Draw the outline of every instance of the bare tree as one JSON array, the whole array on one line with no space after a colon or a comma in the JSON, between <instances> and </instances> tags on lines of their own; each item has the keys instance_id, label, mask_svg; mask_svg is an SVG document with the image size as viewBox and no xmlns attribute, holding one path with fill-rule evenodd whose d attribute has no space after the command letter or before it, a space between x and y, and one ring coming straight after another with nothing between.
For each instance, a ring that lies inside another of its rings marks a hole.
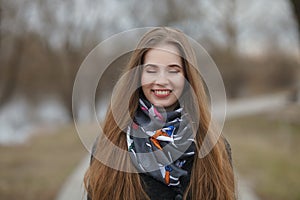
<instances>
[{"instance_id":1,"label":"bare tree","mask_svg":"<svg viewBox=\"0 0 300 200\"><path fill-rule=\"evenodd\" d=\"M290 0L294 13L295 17L298 27L298 33L299 41L298 41L300 45L300 1L298 0Z\"/></svg>"},{"instance_id":2,"label":"bare tree","mask_svg":"<svg viewBox=\"0 0 300 200\"><path fill-rule=\"evenodd\" d=\"M300 1L298 0L290 0L294 14L297 23L298 29L298 41L300 47ZM298 76L297 80L292 89L290 97L290 100L293 102L299 101L300 97L300 74L298 69ZM299 65L299 61L298 59L298 63Z\"/></svg>"},{"instance_id":3,"label":"bare tree","mask_svg":"<svg viewBox=\"0 0 300 200\"><path fill-rule=\"evenodd\" d=\"M82 56L80 48L75 48L71 41L69 36L79 32L73 24L76 20L69 20L67 25L62 25L60 19L57 17L56 8L51 1L36 1L29 0L18 2L13 0L1 2L1 21L5 20L6 28L3 30L1 26L1 42L5 37L5 47L1 45L1 61L5 60L1 67L2 75L1 73L2 82L0 94L0 106L2 106L11 99L19 86L19 82L21 65L25 72L21 75L30 77L30 70L28 64L32 62L28 58L36 55L27 55L37 53L36 50L29 51L31 40L34 40L38 50L43 59L48 61L44 64L40 64L36 70L49 72L51 68L51 73L56 75L60 81L49 81L37 86L33 84L36 87L47 87L56 88L55 95L59 97L66 109L71 119L72 115L72 92L73 82L81 60ZM39 27L33 30L28 28L29 21L25 17L28 13L34 7L38 13ZM66 36L61 42L61 49L54 49L51 43L51 38L57 34ZM70 12L74 12L72 5L73 2L69 1L69 5L64 7L70 9ZM43 73L46 76L44 81L49 80L50 75ZM10 53L6 53L5 49L8 47L11 49ZM33 90L29 90L31 94L36 95ZM53 95L53 93L45 93L44 95ZM24 51L27 57L23 57ZM6 11L4 16L2 11ZM35 81L37 77L32 77Z\"/></svg>"},{"instance_id":4,"label":"bare tree","mask_svg":"<svg viewBox=\"0 0 300 200\"><path fill-rule=\"evenodd\" d=\"M14 93L17 87L17 79L20 69L20 67L22 56L24 49L24 41L18 34L14 35L10 33L14 39L12 40L13 42L9 45L11 45L12 51L8 56L8 58L5 58L1 57L2 60L6 60L7 62L7 66L2 66L3 68L6 67L7 71L7 73L5 77L3 74L2 79L3 77L2 84L3 84L2 89L0 96L0 107L1 107L10 100L10 99ZM17 8L14 7L8 4L8 2L4 2L6 3L5 5L3 1L1 1L0 15L1 17L1 25L6 18L4 17L9 17L13 18L14 17L16 18L17 12ZM4 33L4 30L1 30L0 38L1 42L1 55L2 57L5 47L2 46L3 45L2 40L4 39L5 35L5 34L9 34L9 32ZM21 21L15 18L15 26L18 26L21 30L22 28ZM3 10L6 10L6 13L9 13L10 16L3 16Z\"/></svg>"},{"instance_id":5,"label":"bare tree","mask_svg":"<svg viewBox=\"0 0 300 200\"><path fill-rule=\"evenodd\" d=\"M14 93L17 87L17 80L20 69L20 65L22 57L22 54L24 50L24 40L20 38L16 38L14 41L13 47L14 49L12 54L9 60L9 62L7 66L8 68L7 74L3 83L4 84L2 92L0 99L0 107L4 105L4 104L8 102Z\"/></svg>"},{"instance_id":6,"label":"bare tree","mask_svg":"<svg viewBox=\"0 0 300 200\"><path fill-rule=\"evenodd\" d=\"M237 1L235 0L228 0L221 2L217 0L214 0L210 1L210 6L213 11L209 13L206 19L206 20L210 21L212 26L215 26L215 28L221 31L223 36L225 40L225 43L227 50L228 53L236 53L237 45L238 47L237 40L237 36L238 34L236 21L236 17Z\"/></svg>"},{"instance_id":7,"label":"bare tree","mask_svg":"<svg viewBox=\"0 0 300 200\"><path fill-rule=\"evenodd\" d=\"M231 52L236 53L237 45L237 31L236 24L234 24L234 21L236 17L236 0L229 0L227 5L228 7L224 15L225 15L224 30L227 41L228 41L227 46L228 50Z\"/></svg>"}]
</instances>

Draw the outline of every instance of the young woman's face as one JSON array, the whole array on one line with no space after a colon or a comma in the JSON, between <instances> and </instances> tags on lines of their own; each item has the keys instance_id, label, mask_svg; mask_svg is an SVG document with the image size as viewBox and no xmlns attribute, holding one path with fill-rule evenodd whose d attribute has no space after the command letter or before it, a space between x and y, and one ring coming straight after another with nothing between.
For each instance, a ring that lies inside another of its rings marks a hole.
<instances>
[{"instance_id":1,"label":"young woman's face","mask_svg":"<svg viewBox=\"0 0 300 200\"><path fill-rule=\"evenodd\" d=\"M174 109L177 101L180 97L183 91L185 83L184 70L182 60L180 56L178 48L174 45L170 44L163 44L157 46L146 53L144 59L144 65L142 73L141 80L142 90L146 98L154 105L158 107L163 107L167 109Z\"/></svg>"}]
</instances>

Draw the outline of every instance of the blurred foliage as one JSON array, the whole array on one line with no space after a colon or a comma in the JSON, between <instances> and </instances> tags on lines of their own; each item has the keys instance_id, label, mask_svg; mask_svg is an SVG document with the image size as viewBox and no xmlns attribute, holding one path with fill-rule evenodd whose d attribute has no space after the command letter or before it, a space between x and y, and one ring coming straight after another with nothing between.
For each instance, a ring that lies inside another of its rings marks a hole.
<instances>
[{"instance_id":1,"label":"blurred foliage","mask_svg":"<svg viewBox=\"0 0 300 200\"><path fill-rule=\"evenodd\" d=\"M286 12L278 13L275 6L270 5L269 11L279 15L266 15L266 12L256 11L259 1L252 3L240 0L212 1L198 1L192 0L184 1L144 1L140 3L101 0L100 4L92 0L86 1L54 1L49 0L41 1L26 0L22 1L12 0L10 1L0 1L1 15L1 26L0 39L1 43L0 94L0 110L14 95L23 96L33 103L52 97L57 98L65 107L71 119L72 115L71 99L74 80L80 65L90 50L101 41L115 33L135 27L156 26L170 26L181 29L187 34L195 39L207 49L219 68L223 77L228 97L233 98L270 92L294 87L299 76L299 57L295 56L295 52L292 48L290 53L286 53L279 42L284 38L288 41L290 36L283 35L285 29L292 33L295 20L288 15L280 16ZM252 33L254 38L259 41L266 40L258 48L265 48L257 54L249 54L240 49L241 44L248 33ZM117 71L108 70L100 85L101 90L110 92L114 84L104 84L117 79L120 72L120 68L125 65L122 60L115 60L119 67L111 67ZM286 1L281 5L287 13L298 12ZM106 93L100 94L99 89L97 94L106 96Z\"/></svg>"},{"instance_id":2,"label":"blurred foliage","mask_svg":"<svg viewBox=\"0 0 300 200\"><path fill-rule=\"evenodd\" d=\"M237 53L233 54L223 49L219 49L212 52L211 55L218 67L222 75L224 82L228 98L235 98L240 97L260 95L260 94L276 92L282 90L288 90L296 84L299 78L299 61L294 57L281 52L271 51L260 56L242 55Z\"/></svg>"}]
</instances>

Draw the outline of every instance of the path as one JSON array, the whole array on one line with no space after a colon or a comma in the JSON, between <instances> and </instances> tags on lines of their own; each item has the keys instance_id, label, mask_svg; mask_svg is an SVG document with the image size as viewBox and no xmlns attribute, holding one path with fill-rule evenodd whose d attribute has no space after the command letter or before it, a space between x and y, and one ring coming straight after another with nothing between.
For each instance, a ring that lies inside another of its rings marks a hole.
<instances>
[{"instance_id":1,"label":"path","mask_svg":"<svg viewBox=\"0 0 300 200\"><path fill-rule=\"evenodd\" d=\"M226 119L231 118L258 113L270 110L277 109L287 104L287 93L280 93L282 94L277 94L245 99L237 100L232 101L227 103L227 110ZM89 163L89 156L86 156L81 162L70 177L66 181L59 194L58 195L56 200L81 200L85 199L84 195L85 197L83 186L83 177L85 172L88 167ZM245 180L237 176L238 184L238 191L239 199L244 200L258 200L258 198L253 191L250 184Z\"/></svg>"}]
</instances>

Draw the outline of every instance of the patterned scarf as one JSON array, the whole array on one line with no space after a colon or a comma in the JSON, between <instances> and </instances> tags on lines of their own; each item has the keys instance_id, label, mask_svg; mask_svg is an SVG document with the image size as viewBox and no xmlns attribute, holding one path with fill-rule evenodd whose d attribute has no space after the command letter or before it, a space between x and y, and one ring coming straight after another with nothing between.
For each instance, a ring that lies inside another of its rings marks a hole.
<instances>
[{"instance_id":1,"label":"patterned scarf","mask_svg":"<svg viewBox=\"0 0 300 200\"><path fill-rule=\"evenodd\" d=\"M188 158L193 156L195 153L195 148L192 130L187 113L183 113L183 108L178 108L170 112L160 112L150 103L145 98L140 98L139 102L139 106L136 112L133 122L128 126L127 137L128 151L130 152L131 160L139 172L145 173L162 182L169 186L176 186L180 187L180 177L188 175L188 172L182 168L185 164Z\"/></svg>"}]
</instances>

